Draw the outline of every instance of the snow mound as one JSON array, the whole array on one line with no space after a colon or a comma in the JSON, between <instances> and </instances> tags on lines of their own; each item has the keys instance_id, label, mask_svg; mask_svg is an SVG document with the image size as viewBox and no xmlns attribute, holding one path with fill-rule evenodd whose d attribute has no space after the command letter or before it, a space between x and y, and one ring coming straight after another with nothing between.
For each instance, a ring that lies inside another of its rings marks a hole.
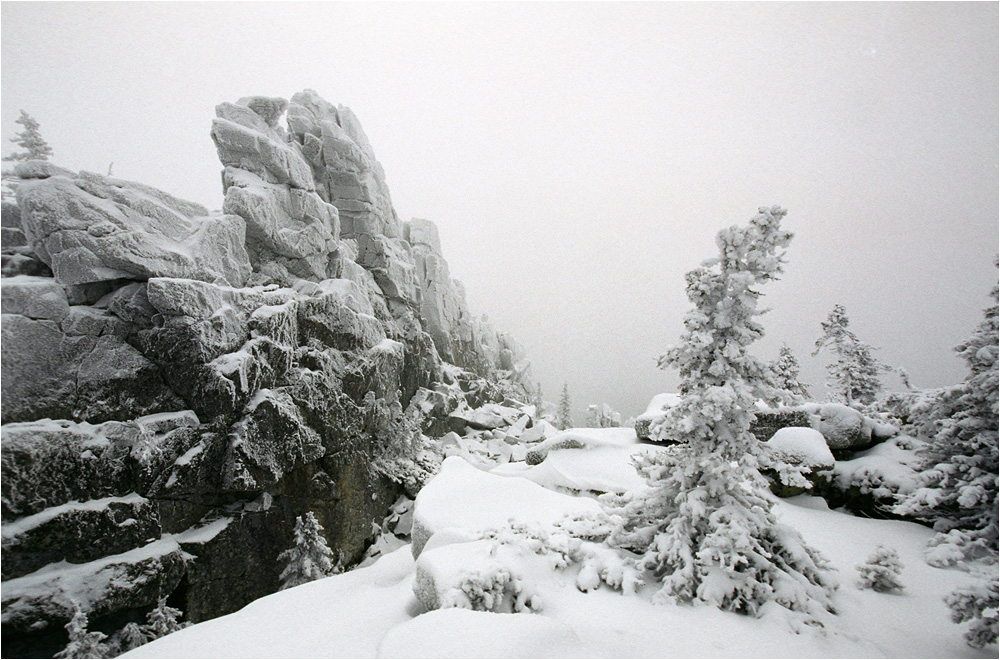
<instances>
[{"instance_id":1,"label":"snow mound","mask_svg":"<svg viewBox=\"0 0 1000 660\"><path fill-rule=\"evenodd\" d=\"M632 428L611 427L605 428L570 429L548 438L531 449L527 454L527 461L529 465L537 465L545 460L549 452L559 449L594 449L602 447L626 447L638 444L639 440Z\"/></svg>"},{"instance_id":2,"label":"snow mound","mask_svg":"<svg viewBox=\"0 0 1000 660\"><path fill-rule=\"evenodd\" d=\"M427 613L391 630L379 645L378 656L386 658L515 658L535 657L556 658L585 657L589 654L572 628L554 619L528 614L498 614L458 609L446 609Z\"/></svg>"},{"instance_id":3,"label":"snow mound","mask_svg":"<svg viewBox=\"0 0 1000 660\"><path fill-rule=\"evenodd\" d=\"M560 449L551 451L542 463L530 466L523 462L511 463L494 468L490 473L504 476L519 476L534 482L548 489L563 492L623 493L648 487L645 481L638 473L632 462L634 455L658 450L657 447L636 444L629 447L604 446L588 450Z\"/></svg>"},{"instance_id":4,"label":"snow mound","mask_svg":"<svg viewBox=\"0 0 1000 660\"><path fill-rule=\"evenodd\" d=\"M414 506L412 536L414 557L418 557L426 544L434 534L454 528L473 534L505 526L512 520L523 523L550 525L567 516L601 516L604 512L595 501L584 498L575 498L550 491L531 481L515 477L503 477L480 471L461 458L453 456L444 459L440 471L419 493Z\"/></svg>"}]
</instances>

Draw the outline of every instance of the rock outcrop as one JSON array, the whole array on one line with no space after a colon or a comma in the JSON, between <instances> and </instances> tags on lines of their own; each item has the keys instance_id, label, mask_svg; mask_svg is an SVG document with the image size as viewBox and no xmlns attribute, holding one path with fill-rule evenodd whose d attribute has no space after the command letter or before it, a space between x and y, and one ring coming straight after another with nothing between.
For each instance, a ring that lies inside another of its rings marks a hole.
<instances>
[{"instance_id":1,"label":"rock outcrop","mask_svg":"<svg viewBox=\"0 0 1000 660\"><path fill-rule=\"evenodd\" d=\"M480 424L489 410L516 409L526 400L529 366L517 344L468 311L462 286L450 278L434 225L421 219L402 224L393 209L382 169L354 114L307 91L286 100L257 96L218 105L211 131L223 168L224 205L221 214L140 184L35 162L21 163L3 180L2 407L3 632L6 655L50 656L65 644L64 624L77 604L90 613L92 627L107 629L144 615L162 595L194 622L230 612L278 588L278 554L290 546L295 517L312 510L326 531L327 542L349 562L359 559L372 537L371 520L381 520L404 488L414 494L432 466L420 458L426 437Z\"/></svg>"}]
</instances>

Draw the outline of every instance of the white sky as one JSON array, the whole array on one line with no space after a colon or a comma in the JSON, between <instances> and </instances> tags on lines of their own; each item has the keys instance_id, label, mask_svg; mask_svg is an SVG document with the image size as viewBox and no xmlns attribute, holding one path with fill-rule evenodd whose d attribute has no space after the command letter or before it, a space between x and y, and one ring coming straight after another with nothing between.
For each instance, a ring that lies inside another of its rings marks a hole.
<instances>
[{"instance_id":1,"label":"white sky","mask_svg":"<svg viewBox=\"0 0 1000 660\"><path fill-rule=\"evenodd\" d=\"M36 117L59 165L105 173L113 160L115 175L144 182L218 209L222 200L219 163L208 132L216 103L254 94L283 96L308 88L357 112L382 163L399 216L437 221L452 273L466 284L470 305L525 344L547 399L556 400L566 381L580 422L586 404L606 401L627 416L640 413L652 395L675 387L676 375L657 370L654 359L682 332L685 272L715 253L714 234L724 226L749 219L760 205L778 203L790 209L785 224L796 233L783 280L766 288L766 336L756 353L771 360L784 340L803 362L803 379L822 397L825 359L808 356L832 305L844 303L857 335L880 348L880 359L908 370L918 388L951 384L964 378L965 366L950 350L978 324L998 273L998 5L994 3L575 4L4 3L0 7L3 153L8 153L20 107Z\"/></svg>"}]
</instances>

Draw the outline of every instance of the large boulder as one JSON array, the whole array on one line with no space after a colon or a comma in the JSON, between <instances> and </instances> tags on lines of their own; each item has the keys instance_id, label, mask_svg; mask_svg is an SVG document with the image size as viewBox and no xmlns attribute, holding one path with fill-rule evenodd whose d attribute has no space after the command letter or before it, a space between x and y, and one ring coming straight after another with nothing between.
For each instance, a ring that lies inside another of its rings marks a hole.
<instances>
[{"instance_id":1,"label":"large boulder","mask_svg":"<svg viewBox=\"0 0 1000 660\"><path fill-rule=\"evenodd\" d=\"M121 279L143 280L158 276L179 277L242 286L251 270L245 247L245 223L237 216L209 216L204 208L143 185L82 172L75 178L59 176L21 182L16 193L26 237L39 258L48 265L62 284L73 285Z\"/></svg>"},{"instance_id":2,"label":"large boulder","mask_svg":"<svg viewBox=\"0 0 1000 660\"><path fill-rule=\"evenodd\" d=\"M247 105L224 103L216 107L217 118L212 121L211 137L215 143L220 160L224 166L242 169L255 174L265 181L304 190L314 190L315 186L310 165L303 156L297 144L287 142L276 127L269 126L264 118Z\"/></svg>"},{"instance_id":3,"label":"large boulder","mask_svg":"<svg viewBox=\"0 0 1000 660\"><path fill-rule=\"evenodd\" d=\"M331 256L337 249L340 230L337 208L325 202L314 192L266 182L256 175L246 171L229 167L224 174L226 193L223 212L243 217L247 225L246 240L251 262L258 271L274 261L293 276L321 281L331 275Z\"/></svg>"}]
</instances>

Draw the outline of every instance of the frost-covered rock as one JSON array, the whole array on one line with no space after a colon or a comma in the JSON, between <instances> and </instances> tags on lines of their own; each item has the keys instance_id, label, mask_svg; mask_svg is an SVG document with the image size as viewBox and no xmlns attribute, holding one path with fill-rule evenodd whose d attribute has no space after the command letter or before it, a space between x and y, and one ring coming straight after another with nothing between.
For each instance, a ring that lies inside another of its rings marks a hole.
<instances>
[{"instance_id":1,"label":"frost-covered rock","mask_svg":"<svg viewBox=\"0 0 1000 660\"><path fill-rule=\"evenodd\" d=\"M23 576L51 563L65 561L76 564L86 563L108 555L119 554L143 545L150 539L160 537L159 519L151 502L135 493L122 497L112 497L82 502L71 502L46 509L37 514L25 517L2 526L2 540L4 559L2 566L3 580Z\"/></svg>"},{"instance_id":2,"label":"frost-covered rock","mask_svg":"<svg viewBox=\"0 0 1000 660\"><path fill-rule=\"evenodd\" d=\"M183 559L161 587L193 622L231 612L279 587L278 557L287 546L295 517L314 510L332 548L349 565L359 559L377 531L373 526L404 490L413 496L436 470L444 450L425 436L467 430L467 421L448 416L459 408L499 422L496 433L477 432L448 447L488 467L525 457L517 436L531 430L523 410L531 375L517 343L467 311L461 286L448 278L435 228L428 224L404 236L370 143L353 114L306 92L293 98L249 97L219 105L212 131L223 168L224 214L217 214L144 185L42 165L3 173L2 464L5 600L9 583L74 562L99 562L173 539ZM4 643L50 655L54 634L29 632L48 621L52 590L37 604L19 601L16 627L3 624ZM91 625L106 629L156 601L98 593ZM435 317L421 302L439 284L452 287L449 300L462 303L441 315L454 321L440 352L429 330ZM418 272L420 250L440 258L441 269ZM129 579L131 569L114 570L110 580ZM441 363L447 347L456 365ZM66 598L84 585L73 581Z\"/></svg>"},{"instance_id":3,"label":"frost-covered rock","mask_svg":"<svg viewBox=\"0 0 1000 660\"><path fill-rule=\"evenodd\" d=\"M41 570L3 583L1 620L6 634L36 632L50 626L61 626L71 618L77 605L96 616L130 608L141 608L156 602L161 591L171 592L184 574L185 556L176 541L165 539L126 552L78 565L70 565L54 570Z\"/></svg>"},{"instance_id":4,"label":"frost-covered rock","mask_svg":"<svg viewBox=\"0 0 1000 660\"><path fill-rule=\"evenodd\" d=\"M57 279L66 286L120 279L144 280L156 276L181 277L211 282L219 280L238 287L244 283L251 270L245 247L245 223L238 217L229 215L209 217L204 208L143 185L83 172L74 178L60 176L22 182L16 193L26 237L41 260L51 267Z\"/></svg>"},{"instance_id":5,"label":"frost-covered rock","mask_svg":"<svg viewBox=\"0 0 1000 660\"><path fill-rule=\"evenodd\" d=\"M292 276L321 281L334 274L331 269L331 257L338 248L340 228L337 208L323 201L315 192L265 182L253 173L231 167L226 169L224 176L226 191L223 212L242 217L246 223L246 245L251 262L258 271L275 261Z\"/></svg>"}]
</instances>

